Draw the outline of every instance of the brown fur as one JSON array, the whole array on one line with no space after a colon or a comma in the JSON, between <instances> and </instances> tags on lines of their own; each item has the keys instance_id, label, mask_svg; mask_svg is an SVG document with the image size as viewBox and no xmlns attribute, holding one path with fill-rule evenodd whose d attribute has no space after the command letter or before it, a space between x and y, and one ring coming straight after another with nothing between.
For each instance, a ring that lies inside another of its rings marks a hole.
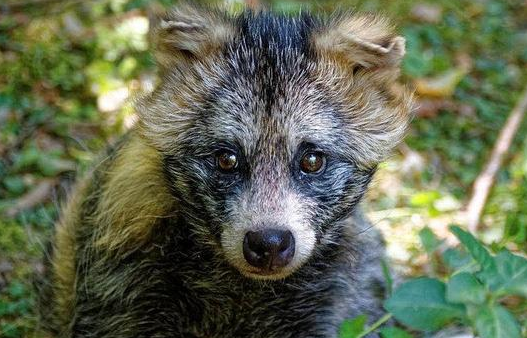
<instances>
[{"instance_id":1,"label":"brown fur","mask_svg":"<svg viewBox=\"0 0 527 338\"><path fill-rule=\"evenodd\" d=\"M58 322L57 324L67 330L70 324L68 319L70 315L74 310L75 300L76 274L75 261L76 249L76 227L80 220L79 209L80 211L83 195L85 194L87 181L80 181L71 198L63 210L63 217L56 227L55 234L54 252L51 262L52 270L51 281L54 286L54 317Z\"/></svg>"},{"instance_id":2,"label":"brown fur","mask_svg":"<svg viewBox=\"0 0 527 338\"><path fill-rule=\"evenodd\" d=\"M112 252L116 250L129 250L140 246L148 242L154 225L159 218L167 217L175 211L174 201L167 186L163 175L161 159L159 153L142 139L138 137L132 137L131 141L125 145L107 174L108 179L103 186L99 204L95 214L94 223L105 226L96 230L95 248Z\"/></svg>"}]
</instances>

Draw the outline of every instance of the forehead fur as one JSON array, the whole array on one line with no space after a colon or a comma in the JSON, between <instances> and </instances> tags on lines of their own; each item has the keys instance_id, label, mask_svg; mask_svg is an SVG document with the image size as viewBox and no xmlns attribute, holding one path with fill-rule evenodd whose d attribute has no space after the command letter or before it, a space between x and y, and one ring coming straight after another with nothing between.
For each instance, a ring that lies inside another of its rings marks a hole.
<instances>
[{"instance_id":1,"label":"forehead fur","mask_svg":"<svg viewBox=\"0 0 527 338\"><path fill-rule=\"evenodd\" d=\"M199 20L198 40L193 40L191 23L174 25L185 28L185 34L168 39L164 30L165 41L170 41L171 48L156 46L158 50L172 50L171 54L163 54L165 69L160 87L139 105L140 127L144 135L161 151L172 154L185 145L199 142L203 150L219 141L239 142L248 151L260 145L277 146L276 142L292 148L302 140L340 146L340 152L365 166L371 166L382 160L404 134L409 118L410 96L404 91L397 92L392 89L398 70L398 64L405 47L384 20L373 21L354 16L341 16L331 19L315 18L306 14L289 17L266 12L257 14L246 12L234 17L211 15L206 12L202 15L209 20ZM193 47L204 52L178 51L178 46L187 46L192 43L222 46L214 49ZM215 24L228 32L221 35L221 43L212 40L218 35L209 35L210 41L202 37L213 30ZM183 21L184 17L170 19L172 23ZM167 57L175 58L175 62L167 62ZM216 23L211 17L222 17ZM194 42L184 42L180 39L190 39ZM200 15L193 12L193 18Z\"/></svg>"}]
</instances>

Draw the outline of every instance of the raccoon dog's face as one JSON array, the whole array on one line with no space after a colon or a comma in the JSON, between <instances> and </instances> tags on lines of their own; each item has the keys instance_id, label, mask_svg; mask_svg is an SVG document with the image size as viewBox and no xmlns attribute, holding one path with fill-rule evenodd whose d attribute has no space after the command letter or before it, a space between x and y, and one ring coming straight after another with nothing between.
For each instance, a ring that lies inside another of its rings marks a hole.
<instances>
[{"instance_id":1,"label":"raccoon dog's face","mask_svg":"<svg viewBox=\"0 0 527 338\"><path fill-rule=\"evenodd\" d=\"M396 77L399 62L404 52L404 39L394 36L384 20L374 17L340 16L327 21L306 16L290 18L266 14L245 13L233 18L223 14L181 7L167 15L152 33L163 78L161 85L139 108L141 118L140 127L145 137L163 154L167 176L184 213L198 239L212 246L245 276L258 279L277 279L286 277L304 264L326 243L336 242L343 230L343 220L351 214L369 182L377 164L403 136L408 121L409 101L403 90L397 93L390 89Z\"/></svg>"}]
</instances>

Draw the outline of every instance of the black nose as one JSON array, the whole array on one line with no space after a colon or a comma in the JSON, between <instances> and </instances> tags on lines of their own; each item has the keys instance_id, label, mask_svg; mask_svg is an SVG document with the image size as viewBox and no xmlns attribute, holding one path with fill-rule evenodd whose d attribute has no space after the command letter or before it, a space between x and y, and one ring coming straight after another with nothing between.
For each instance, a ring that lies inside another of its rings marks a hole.
<instances>
[{"instance_id":1,"label":"black nose","mask_svg":"<svg viewBox=\"0 0 527 338\"><path fill-rule=\"evenodd\" d=\"M291 231L287 230L271 229L256 231L250 231L245 235L243 247L244 256L247 262L252 266L268 270L273 270L284 267L290 263L295 253L295 241Z\"/></svg>"}]
</instances>

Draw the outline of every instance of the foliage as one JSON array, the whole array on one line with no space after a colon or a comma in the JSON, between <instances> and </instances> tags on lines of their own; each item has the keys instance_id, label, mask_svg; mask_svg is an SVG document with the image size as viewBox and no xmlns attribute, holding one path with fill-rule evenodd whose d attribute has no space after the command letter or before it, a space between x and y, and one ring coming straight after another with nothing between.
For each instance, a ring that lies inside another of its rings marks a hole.
<instances>
[{"instance_id":1,"label":"foliage","mask_svg":"<svg viewBox=\"0 0 527 338\"><path fill-rule=\"evenodd\" d=\"M444 260L457 267L445 276L446 283L436 278L419 278L410 280L399 286L385 302L385 308L401 323L414 330L427 331L436 331L454 322L470 327L482 338L522 338L520 322L511 311L525 311L525 305L506 305L506 300L512 297L527 298L527 259L503 249L495 255L491 254L486 246L481 243L471 234L456 226L452 226L451 230L462 244L463 252L454 259L450 256ZM367 317L361 316L343 323L340 338L352 338L363 337L365 332L371 332L376 323L369 328L365 328ZM435 246L428 246L430 255L439 249L441 242L427 231L423 244L435 243ZM397 330L386 337L397 337L401 330ZM468 252L470 260L465 259Z\"/></svg>"}]
</instances>

